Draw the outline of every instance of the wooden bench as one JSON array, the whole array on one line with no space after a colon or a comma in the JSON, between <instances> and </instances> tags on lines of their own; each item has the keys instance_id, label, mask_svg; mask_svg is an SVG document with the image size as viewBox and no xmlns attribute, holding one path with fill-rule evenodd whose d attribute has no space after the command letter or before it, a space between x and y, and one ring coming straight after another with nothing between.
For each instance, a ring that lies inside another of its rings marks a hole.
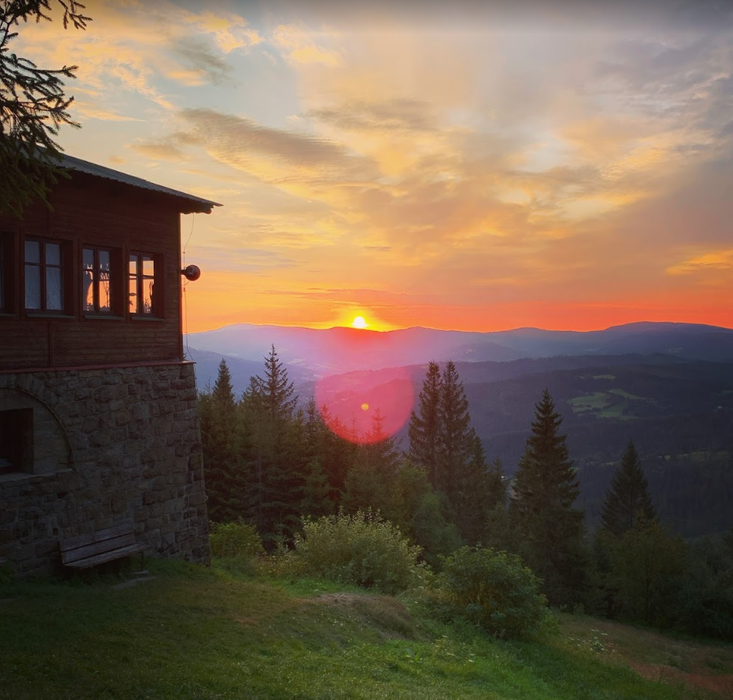
<instances>
[{"instance_id":1,"label":"wooden bench","mask_svg":"<svg viewBox=\"0 0 733 700\"><path fill-rule=\"evenodd\" d=\"M78 568L90 568L97 565L138 553L141 553L141 570L143 567L145 546L140 544L135 541L133 524L131 522L92 533L59 541L63 566Z\"/></svg>"}]
</instances>

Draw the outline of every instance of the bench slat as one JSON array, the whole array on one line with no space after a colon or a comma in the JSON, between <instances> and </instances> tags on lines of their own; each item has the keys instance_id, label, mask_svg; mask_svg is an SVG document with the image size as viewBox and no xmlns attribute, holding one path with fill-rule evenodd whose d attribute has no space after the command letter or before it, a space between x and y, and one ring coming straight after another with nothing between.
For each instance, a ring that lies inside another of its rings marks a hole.
<instances>
[{"instance_id":1,"label":"bench slat","mask_svg":"<svg viewBox=\"0 0 733 700\"><path fill-rule=\"evenodd\" d=\"M61 550L64 551L112 538L120 535L134 532L134 526L132 522L128 522L110 528L65 539L60 542Z\"/></svg>"},{"instance_id":2,"label":"bench slat","mask_svg":"<svg viewBox=\"0 0 733 700\"><path fill-rule=\"evenodd\" d=\"M129 546L135 544L135 538L132 532L124 535L93 543L72 549L66 549L66 551L62 551L62 561L68 562L89 557Z\"/></svg>"},{"instance_id":3,"label":"bench slat","mask_svg":"<svg viewBox=\"0 0 733 700\"><path fill-rule=\"evenodd\" d=\"M133 544L126 547L106 552L82 559L71 562L64 562L66 566L77 568L88 568L96 565L141 552L145 549L144 545Z\"/></svg>"},{"instance_id":4,"label":"bench slat","mask_svg":"<svg viewBox=\"0 0 733 700\"><path fill-rule=\"evenodd\" d=\"M77 568L88 568L109 561L144 551L147 547L135 541L134 525L131 520L113 527L65 539L59 542L62 562L65 566Z\"/></svg>"}]
</instances>

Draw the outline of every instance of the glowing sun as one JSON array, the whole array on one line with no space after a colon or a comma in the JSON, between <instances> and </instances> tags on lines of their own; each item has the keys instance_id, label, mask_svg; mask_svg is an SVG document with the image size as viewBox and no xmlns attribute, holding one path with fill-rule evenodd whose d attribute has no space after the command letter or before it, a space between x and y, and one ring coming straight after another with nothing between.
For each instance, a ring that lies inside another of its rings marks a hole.
<instances>
[{"instance_id":1,"label":"glowing sun","mask_svg":"<svg viewBox=\"0 0 733 700\"><path fill-rule=\"evenodd\" d=\"M365 329L369 326L362 316L356 316L352 322L351 327L358 329Z\"/></svg>"}]
</instances>

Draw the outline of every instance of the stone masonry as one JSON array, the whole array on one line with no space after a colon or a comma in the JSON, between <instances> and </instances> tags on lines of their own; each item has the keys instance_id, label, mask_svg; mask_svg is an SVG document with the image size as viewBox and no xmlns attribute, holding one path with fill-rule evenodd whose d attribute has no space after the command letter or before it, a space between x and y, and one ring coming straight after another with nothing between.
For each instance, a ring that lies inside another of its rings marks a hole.
<instances>
[{"instance_id":1,"label":"stone masonry","mask_svg":"<svg viewBox=\"0 0 733 700\"><path fill-rule=\"evenodd\" d=\"M193 363L184 362L154 365L0 374L0 411L32 409L33 460L23 472L0 474L0 561L7 559L20 575L56 572L60 565L59 540L133 521L137 540L147 545L149 554L162 557L178 557L201 563L209 563L207 515Z\"/></svg>"}]
</instances>

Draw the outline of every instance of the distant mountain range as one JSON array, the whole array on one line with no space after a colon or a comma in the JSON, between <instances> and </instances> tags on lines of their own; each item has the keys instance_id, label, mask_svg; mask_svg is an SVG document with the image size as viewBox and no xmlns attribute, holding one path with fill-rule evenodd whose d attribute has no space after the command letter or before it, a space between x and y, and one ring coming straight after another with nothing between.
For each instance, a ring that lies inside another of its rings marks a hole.
<instances>
[{"instance_id":1,"label":"distant mountain range","mask_svg":"<svg viewBox=\"0 0 733 700\"><path fill-rule=\"evenodd\" d=\"M248 377L261 370L264 357L273 345L295 381L360 370L370 370L426 364L430 360L441 362L451 359L457 362L508 361L526 358L542 358L562 356L602 356L636 354L661 354L680 359L715 361L733 360L733 329L695 324L639 322L590 332L556 331L527 328L487 333L433 330L419 327L386 332L340 328L322 329L238 324L211 331L189 334L186 339L189 355L201 365L197 370L200 387L215 379L219 358L205 353L226 357L232 372Z\"/></svg>"}]
</instances>

